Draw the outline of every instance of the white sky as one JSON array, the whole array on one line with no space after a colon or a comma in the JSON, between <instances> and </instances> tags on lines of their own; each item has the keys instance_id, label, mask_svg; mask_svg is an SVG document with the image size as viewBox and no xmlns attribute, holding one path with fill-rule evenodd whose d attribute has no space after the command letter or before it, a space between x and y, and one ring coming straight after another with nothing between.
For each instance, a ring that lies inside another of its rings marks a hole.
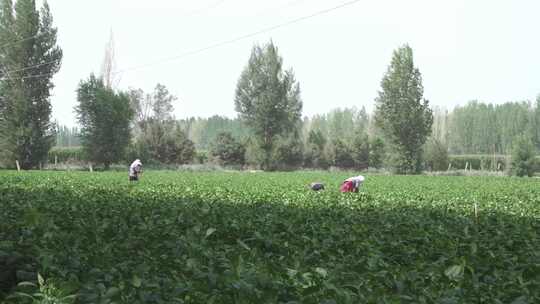
<instances>
[{"instance_id":1,"label":"white sky","mask_svg":"<svg viewBox=\"0 0 540 304\"><path fill-rule=\"evenodd\" d=\"M167 86L179 99L175 105L177 118L195 116L208 117L216 114L235 117L234 98L236 83L247 61L254 43L264 43L272 39L278 47L287 67L292 67L301 85L305 116L325 112L337 107L364 107L371 111L383 75L391 59L392 51L406 42L414 49L415 61L423 75L426 98L434 105L450 108L473 99L498 103L508 101L533 100L540 91L540 41L538 37L540 0L364 0L350 6L254 37L199 53L176 61L169 61L122 73L119 89L131 87L151 91L158 82ZM76 124L73 109L76 103L76 89L80 79L86 79L92 71L99 74L111 28L114 33L118 69L123 70L179 55L342 4L348 0L104 0L49 0L64 58L61 70L54 78L56 86L52 97L53 117L62 123L72 126Z\"/></svg>"}]
</instances>

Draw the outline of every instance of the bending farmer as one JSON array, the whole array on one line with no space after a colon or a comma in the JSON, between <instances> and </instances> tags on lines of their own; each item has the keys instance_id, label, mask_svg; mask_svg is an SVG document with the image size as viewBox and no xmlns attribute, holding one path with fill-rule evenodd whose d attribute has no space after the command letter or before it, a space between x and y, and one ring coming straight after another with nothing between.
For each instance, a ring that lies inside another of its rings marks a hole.
<instances>
[{"instance_id":1,"label":"bending farmer","mask_svg":"<svg viewBox=\"0 0 540 304\"><path fill-rule=\"evenodd\" d=\"M346 179L342 184L340 188L341 193L342 192L353 192L358 193L359 189L363 182L364 182L365 178L364 176L358 175L360 176L351 177Z\"/></svg>"},{"instance_id":2,"label":"bending farmer","mask_svg":"<svg viewBox=\"0 0 540 304\"><path fill-rule=\"evenodd\" d=\"M130 165L129 170L129 181L138 181L139 179L139 175L142 174L142 162L138 159L137 159Z\"/></svg>"}]
</instances>

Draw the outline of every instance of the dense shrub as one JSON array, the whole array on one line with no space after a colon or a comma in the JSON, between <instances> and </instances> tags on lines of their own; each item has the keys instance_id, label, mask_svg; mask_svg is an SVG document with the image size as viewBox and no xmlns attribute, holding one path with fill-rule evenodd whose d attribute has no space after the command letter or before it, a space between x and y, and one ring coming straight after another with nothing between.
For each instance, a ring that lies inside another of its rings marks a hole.
<instances>
[{"instance_id":1,"label":"dense shrub","mask_svg":"<svg viewBox=\"0 0 540 304\"><path fill-rule=\"evenodd\" d=\"M210 153L212 157L218 164L226 166L235 165L244 165L245 161L245 157L246 149L241 143L234 138L230 132L223 132L218 134L215 140L212 144L211 148Z\"/></svg>"}]
</instances>

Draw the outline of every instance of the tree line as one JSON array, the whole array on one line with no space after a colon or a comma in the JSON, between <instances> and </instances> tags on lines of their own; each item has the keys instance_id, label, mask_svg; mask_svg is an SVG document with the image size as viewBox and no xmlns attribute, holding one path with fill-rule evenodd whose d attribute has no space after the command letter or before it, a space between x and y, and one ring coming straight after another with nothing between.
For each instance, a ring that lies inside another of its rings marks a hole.
<instances>
[{"instance_id":1,"label":"tree line","mask_svg":"<svg viewBox=\"0 0 540 304\"><path fill-rule=\"evenodd\" d=\"M422 75L414 63L413 49L406 44L395 50L381 82L373 113L369 114L363 108L337 109L325 115L302 117L303 103L300 84L292 68L286 67L276 45L271 41L263 45L255 45L238 80L233 103L238 116L233 119L216 116L207 119L195 118L178 120L173 116L176 99L164 85L157 84L151 93L136 89L121 90L116 88L113 39L109 42L101 74L91 74L78 85L76 110L79 129L73 129L57 126L51 119L50 91L53 87L52 77L60 68L62 51L56 43L56 30L46 1L39 10L33 0L0 0L0 42L4 46L0 58L0 130L1 162L12 165L16 159L23 169L36 168L47 161L47 155L52 145L71 146L80 143L87 161L107 168L116 163L123 163L135 158L143 159L146 163L169 164L183 164L198 161L240 166L247 165L265 170L285 170L305 167L326 169L331 166L349 169L391 168L398 173L418 173L425 169L444 169L449 153L521 154L524 165L540 146L539 98L535 105L525 102L496 105L473 102L449 112L430 107L423 95Z\"/></svg>"},{"instance_id":2,"label":"tree line","mask_svg":"<svg viewBox=\"0 0 540 304\"><path fill-rule=\"evenodd\" d=\"M535 103L527 102L511 102L500 104L482 103L474 100L463 106L455 108L452 112L438 111L435 115L434 135L441 141L447 144L452 154L510 154L517 138L523 135L530 139L536 147L540 148L540 96Z\"/></svg>"},{"instance_id":3,"label":"tree line","mask_svg":"<svg viewBox=\"0 0 540 304\"><path fill-rule=\"evenodd\" d=\"M157 84L153 92L148 93L140 89L129 89L125 93L115 89L102 80L110 77L92 75L86 80L81 81L78 91L77 119L81 127L80 136L84 151L90 161L108 167L113 163L132 158L141 158L147 162L163 164L182 164L197 161L239 166L247 165L265 170L287 170L305 167L326 169L332 166L349 169L379 168L383 166L393 167L398 173L419 173L423 168L423 147L431 131L433 117L428 101L424 99L421 75L413 63L412 50L407 44L395 51L392 61L381 83L382 89L376 101L377 110L372 117L362 108L337 109L325 115L302 117L301 89L292 69L284 67L283 59L272 41L264 45L255 45L238 81L234 101L238 117L233 119L216 116L207 119L195 118L179 120L173 116L175 98L162 84Z\"/></svg>"}]
</instances>

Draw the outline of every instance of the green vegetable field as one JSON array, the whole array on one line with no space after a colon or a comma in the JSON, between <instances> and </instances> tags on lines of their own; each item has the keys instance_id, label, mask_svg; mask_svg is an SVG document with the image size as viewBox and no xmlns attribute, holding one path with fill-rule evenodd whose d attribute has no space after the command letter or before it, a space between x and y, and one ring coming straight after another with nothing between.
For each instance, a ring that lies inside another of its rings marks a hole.
<instances>
[{"instance_id":1,"label":"green vegetable field","mask_svg":"<svg viewBox=\"0 0 540 304\"><path fill-rule=\"evenodd\" d=\"M138 184L128 184L127 173L108 173L0 172L0 271L0 300L9 293L9 271L19 281L35 281L38 272L48 284L68 294L77 294L75 303L514 303L540 303L540 179L402 176L368 176L360 194L340 194L337 188L347 173L200 173L146 172ZM323 181L328 189L324 192L312 192L306 187L312 181ZM23 296L9 299L4 303L29 303ZM20 286L17 290L26 292L31 287Z\"/></svg>"}]
</instances>

